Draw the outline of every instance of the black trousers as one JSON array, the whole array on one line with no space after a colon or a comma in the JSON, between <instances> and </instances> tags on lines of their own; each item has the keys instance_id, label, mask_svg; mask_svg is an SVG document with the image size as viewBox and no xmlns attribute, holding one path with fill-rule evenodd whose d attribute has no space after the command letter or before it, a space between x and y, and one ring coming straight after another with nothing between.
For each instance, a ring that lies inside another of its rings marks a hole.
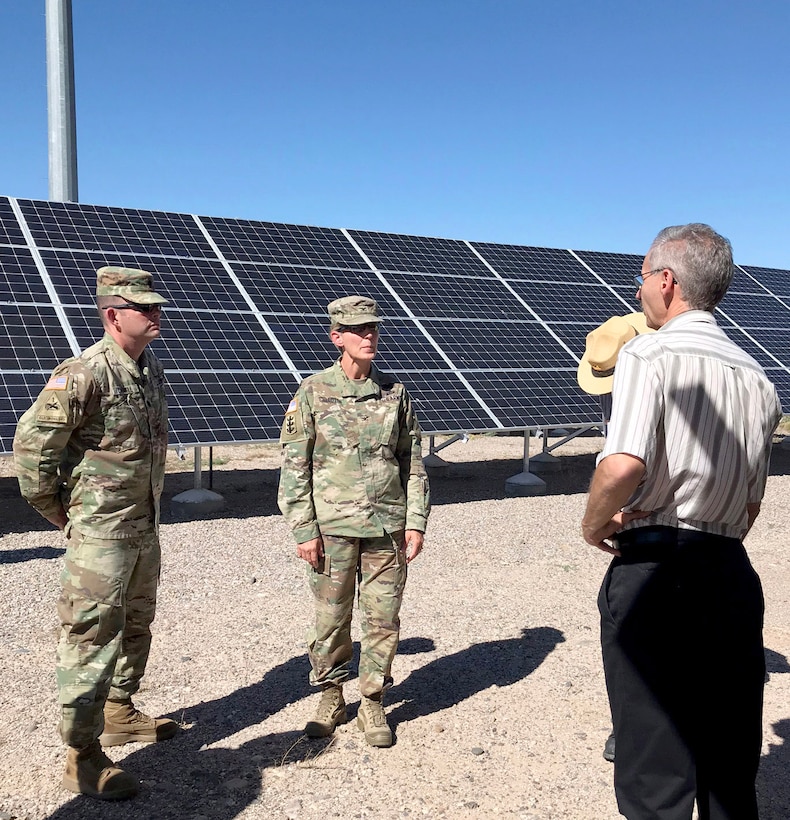
<instances>
[{"instance_id":1,"label":"black trousers","mask_svg":"<svg viewBox=\"0 0 790 820\"><path fill-rule=\"evenodd\" d=\"M765 667L762 633L764 605L761 584L739 540L665 527L647 527L621 533L617 540L623 556L613 559L599 593L603 661L616 738L615 787L619 810L629 820L690 820L696 799L701 820L755 820L757 816L755 781L761 751L762 707Z\"/></svg>"}]
</instances>

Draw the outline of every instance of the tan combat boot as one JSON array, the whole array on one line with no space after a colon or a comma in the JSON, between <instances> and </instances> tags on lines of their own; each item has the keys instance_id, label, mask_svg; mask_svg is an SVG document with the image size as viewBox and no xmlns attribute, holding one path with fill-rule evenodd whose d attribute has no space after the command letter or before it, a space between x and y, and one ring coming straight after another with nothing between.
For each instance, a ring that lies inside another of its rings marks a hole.
<instances>
[{"instance_id":1,"label":"tan combat boot","mask_svg":"<svg viewBox=\"0 0 790 820\"><path fill-rule=\"evenodd\" d=\"M375 747L391 747L393 740L392 733L387 721L381 700L363 697L358 711L357 722L358 728L363 731L368 744Z\"/></svg>"},{"instance_id":2,"label":"tan combat boot","mask_svg":"<svg viewBox=\"0 0 790 820\"><path fill-rule=\"evenodd\" d=\"M178 732L178 725L175 721L165 718L151 718L135 708L131 701L118 702L112 701L107 701L104 706L104 730L99 739L103 747L119 745L131 742L144 742L149 743L165 740L173 737Z\"/></svg>"},{"instance_id":3,"label":"tan combat boot","mask_svg":"<svg viewBox=\"0 0 790 820\"><path fill-rule=\"evenodd\" d=\"M341 686L333 685L325 685L313 719L307 722L304 730L308 737L313 738L325 737L331 734L336 726L347 723L346 705L343 696Z\"/></svg>"},{"instance_id":4,"label":"tan combat boot","mask_svg":"<svg viewBox=\"0 0 790 820\"><path fill-rule=\"evenodd\" d=\"M139 784L133 776L119 768L104 754L99 743L95 741L90 745L83 748L69 747L67 754L66 768L62 781L62 786L72 792L103 800L118 800L130 798L137 794Z\"/></svg>"}]
</instances>

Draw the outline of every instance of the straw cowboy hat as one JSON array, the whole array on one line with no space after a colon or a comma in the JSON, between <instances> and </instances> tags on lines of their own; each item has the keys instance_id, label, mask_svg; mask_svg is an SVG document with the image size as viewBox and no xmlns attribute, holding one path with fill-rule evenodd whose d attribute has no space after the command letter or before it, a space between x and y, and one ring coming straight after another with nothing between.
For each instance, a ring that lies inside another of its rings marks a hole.
<instances>
[{"instance_id":1,"label":"straw cowboy hat","mask_svg":"<svg viewBox=\"0 0 790 820\"><path fill-rule=\"evenodd\" d=\"M587 334L585 351L577 371L577 381L582 390L593 395L601 395L611 392L614 376L615 365L620 349L633 338L641 334L655 332L646 325L646 319L643 313L637 312L622 316L613 316L597 328Z\"/></svg>"}]
</instances>

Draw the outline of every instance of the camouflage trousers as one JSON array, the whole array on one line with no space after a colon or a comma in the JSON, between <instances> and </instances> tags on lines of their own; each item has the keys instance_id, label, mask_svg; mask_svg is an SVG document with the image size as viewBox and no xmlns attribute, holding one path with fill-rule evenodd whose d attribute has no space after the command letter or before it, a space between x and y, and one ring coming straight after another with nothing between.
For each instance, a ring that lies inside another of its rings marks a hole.
<instances>
[{"instance_id":1,"label":"camouflage trousers","mask_svg":"<svg viewBox=\"0 0 790 820\"><path fill-rule=\"evenodd\" d=\"M103 707L106 700L128 700L138 689L147 663L151 640L150 626L154 618L160 567L160 548L158 534L152 533L131 539L109 540L85 537L73 529L69 535L58 603L61 631L57 652L57 678L61 711L60 734L66 744L77 747L88 745L100 735L103 729Z\"/></svg>"},{"instance_id":2,"label":"camouflage trousers","mask_svg":"<svg viewBox=\"0 0 790 820\"><path fill-rule=\"evenodd\" d=\"M330 683L340 684L348 678L348 666L352 656L351 625L355 586L357 580L362 633L359 672L360 692L367 697L376 696L392 684L391 667L397 648L399 636L399 613L407 575L405 556L401 548L404 532L373 538L357 538L341 536L322 535L325 554L323 566L315 570L308 568L309 583L315 599L315 622L308 637L308 653L312 668L309 681L315 685Z\"/></svg>"}]
</instances>

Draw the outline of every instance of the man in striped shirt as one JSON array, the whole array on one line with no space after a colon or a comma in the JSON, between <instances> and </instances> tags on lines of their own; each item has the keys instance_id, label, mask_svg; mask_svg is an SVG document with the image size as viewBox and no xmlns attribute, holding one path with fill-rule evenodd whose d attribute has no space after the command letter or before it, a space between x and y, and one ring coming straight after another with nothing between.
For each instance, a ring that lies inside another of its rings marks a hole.
<instances>
[{"instance_id":1,"label":"man in striped shirt","mask_svg":"<svg viewBox=\"0 0 790 820\"><path fill-rule=\"evenodd\" d=\"M760 584L741 543L758 514L766 482L772 435L782 413L776 391L758 363L726 337L711 313L726 293L733 276L731 244L705 224L665 228L654 241L635 280L647 323L659 332L635 337L619 353L613 388L613 409L607 437L592 483L581 532L588 543L614 555L599 595L603 660L616 737L615 788L620 812L630 820L691 820L695 799L701 820L751 820L757 817L755 779L760 756L762 699L765 670L762 636L763 600Z\"/></svg>"}]
</instances>

